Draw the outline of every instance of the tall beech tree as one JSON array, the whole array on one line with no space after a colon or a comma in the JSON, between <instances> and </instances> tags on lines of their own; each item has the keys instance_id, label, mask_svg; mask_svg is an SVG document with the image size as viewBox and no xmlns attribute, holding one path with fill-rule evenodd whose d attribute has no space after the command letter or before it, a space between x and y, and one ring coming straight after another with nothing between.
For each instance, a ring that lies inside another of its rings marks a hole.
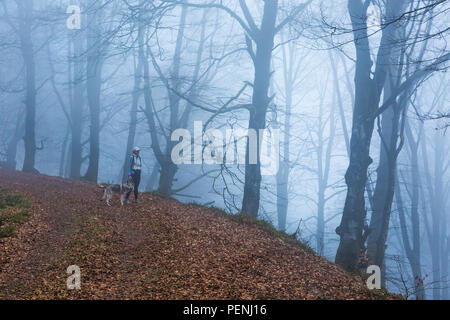
<instances>
[{"instance_id":1,"label":"tall beech tree","mask_svg":"<svg viewBox=\"0 0 450 320\"><path fill-rule=\"evenodd\" d=\"M352 25L352 29L356 53L355 72L355 104L353 113L352 130L350 145L350 162L345 177L347 192L341 223L336 229L336 233L340 236L340 241L336 256L336 262L347 270L357 271L359 261L365 259L365 242L371 231L365 223L366 216L365 197L368 167L372 162L370 155L370 148L375 119L388 109L392 107L401 95L407 96L407 92L416 85L441 68L450 59L450 54L445 52L432 60L432 62L419 68L398 85L396 89L391 92L384 91L386 96L381 106L379 105L391 63L392 55L398 52L397 48L399 39L393 31L397 24L401 24L405 16L405 9L406 1L399 1L389 0L385 2L382 33L373 73L367 21L367 11L371 1L348 0L348 9ZM382 262L384 254L379 251L377 262ZM386 203L388 206L385 211L390 211L391 200ZM382 244L378 240L379 250L384 250ZM412 12L421 12L421 8L415 10ZM382 241L386 241L386 237L381 237Z\"/></svg>"},{"instance_id":2,"label":"tall beech tree","mask_svg":"<svg viewBox=\"0 0 450 320\"><path fill-rule=\"evenodd\" d=\"M216 8L223 10L239 23L245 34L245 38L249 55L253 63L254 69L254 74L252 86L253 90L250 106L248 108L249 113L248 128L256 131L257 137L257 141L259 141L260 130L266 129L266 120L267 110L272 97L269 97L269 90L272 73L271 67L271 63L275 37L282 29L308 7L312 0L297 5L291 9L289 15L277 24L279 13L279 0L273 0L264 1L261 22L259 26L255 23L255 18L251 13L247 5L246 0L239 0L239 5L244 18L220 2L216 2L205 4L197 4L178 1L166 0L166 2L176 3L194 7L205 8ZM251 164L249 160L250 144L248 140L246 151L246 156L244 190L241 211L243 213L257 218L260 205L260 199L261 183L262 177L261 172L260 151L259 144L257 147L257 159L256 164Z\"/></svg>"},{"instance_id":3,"label":"tall beech tree","mask_svg":"<svg viewBox=\"0 0 450 320\"><path fill-rule=\"evenodd\" d=\"M32 32L34 23L33 14L33 0L18 0L16 2L19 15L19 26L18 30L20 39L20 46L25 66L26 97L25 102L26 108L24 141L25 145L25 156L23 166L23 171L28 172L32 172L36 171L35 166L35 157L37 148L36 143L35 131L36 123L36 67L35 56L32 38Z\"/></svg>"},{"instance_id":4,"label":"tall beech tree","mask_svg":"<svg viewBox=\"0 0 450 320\"><path fill-rule=\"evenodd\" d=\"M103 1L95 0L88 1L87 26L87 94L90 115L89 156L89 165L86 173L83 179L96 183L98 179L98 175L100 151L100 100L102 80L102 69L105 57L104 46L100 22L102 18L102 11L100 9Z\"/></svg>"}]
</instances>

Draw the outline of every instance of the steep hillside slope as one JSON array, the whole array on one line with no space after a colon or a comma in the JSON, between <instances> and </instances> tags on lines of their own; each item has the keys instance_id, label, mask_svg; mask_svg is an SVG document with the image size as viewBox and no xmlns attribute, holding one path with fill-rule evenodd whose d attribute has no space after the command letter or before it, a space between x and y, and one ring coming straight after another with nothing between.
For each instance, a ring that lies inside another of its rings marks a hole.
<instances>
[{"instance_id":1,"label":"steep hillside slope","mask_svg":"<svg viewBox=\"0 0 450 320\"><path fill-rule=\"evenodd\" d=\"M101 190L96 186L53 177L0 170L0 190L9 189L24 196L31 204L29 220L16 228L16 237L0 238L0 299L38 298L43 299L246 299L374 299L382 297L379 293L369 292L362 280L347 274L338 267L297 244L286 242L254 224L242 223L229 218L217 210L204 208L150 195L143 195L142 202L121 208L116 197L111 208L100 200ZM81 269L81 290L66 290L66 268L71 265L78 265Z\"/></svg>"}]
</instances>

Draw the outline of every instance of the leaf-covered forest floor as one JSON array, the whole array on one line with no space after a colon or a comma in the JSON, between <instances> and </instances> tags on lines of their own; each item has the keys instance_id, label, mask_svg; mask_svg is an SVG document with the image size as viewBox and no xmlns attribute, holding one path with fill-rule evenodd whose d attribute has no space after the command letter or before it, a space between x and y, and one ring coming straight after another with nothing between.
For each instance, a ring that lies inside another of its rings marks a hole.
<instances>
[{"instance_id":1,"label":"leaf-covered forest floor","mask_svg":"<svg viewBox=\"0 0 450 320\"><path fill-rule=\"evenodd\" d=\"M0 238L0 299L377 299L394 297L383 294L376 290L369 291L361 278L349 274L304 247L268 231L259 224L229 218L220 211L192 204L187 205L171 199L165 199L149 194L142 195L141 203L121 207L117 194L113 199L111 207L100 201L102 190L97 186L49 176L0 170L0 190L12 190L23 197L29 204L27 219L14 226L14 235ZM69 265L78 265L81 269L81 290L68 290L66 285L67 275L66 270Z\"/></svg>"}]
</instances>

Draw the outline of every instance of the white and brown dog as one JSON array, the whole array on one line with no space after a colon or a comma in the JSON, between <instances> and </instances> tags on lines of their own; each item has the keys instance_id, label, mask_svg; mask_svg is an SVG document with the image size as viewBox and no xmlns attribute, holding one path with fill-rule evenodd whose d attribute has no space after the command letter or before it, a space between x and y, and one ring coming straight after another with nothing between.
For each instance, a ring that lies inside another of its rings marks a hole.
<instances>
[{"instance_id":1,"label":"white and brown dog","mask_svg":"<svg viewBox=\"0 0 450 320\"><path fill-rule=\"evenodd\" d=\"M100 188L104 189L103 195L101 199L101 201L102 201L106 199L107 206L111 206L110 201L114 194L120 194L120 201L122 206L124 205L125 199L126 196L128 192L132 192L134 189L134 185L131 181L127 181L127 182L120 185L119 184L109 185L99 185Z\"/></svg>"}]
</instances>

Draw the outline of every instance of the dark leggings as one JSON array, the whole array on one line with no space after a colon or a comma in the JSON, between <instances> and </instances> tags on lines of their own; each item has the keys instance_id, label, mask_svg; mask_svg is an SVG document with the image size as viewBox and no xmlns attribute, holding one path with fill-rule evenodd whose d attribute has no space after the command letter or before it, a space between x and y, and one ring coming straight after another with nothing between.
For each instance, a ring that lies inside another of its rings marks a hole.
<instances>
[{"instance_id":1,"label":"dark leggings","mask_svg":"<svg viewBox=\"0 0 450 320\"><path fill-rule=\"evenodd\" d=\"M141 178L141 172L140 170L136 170L134 174L133 176L132 174L132 181L134 185L134 192L135 200L139 199L138 198L138 190ZM131 193L131 191L130 190L127 194L126 199L128 200L129 197Z\"/></svg>"}]
</instances>

